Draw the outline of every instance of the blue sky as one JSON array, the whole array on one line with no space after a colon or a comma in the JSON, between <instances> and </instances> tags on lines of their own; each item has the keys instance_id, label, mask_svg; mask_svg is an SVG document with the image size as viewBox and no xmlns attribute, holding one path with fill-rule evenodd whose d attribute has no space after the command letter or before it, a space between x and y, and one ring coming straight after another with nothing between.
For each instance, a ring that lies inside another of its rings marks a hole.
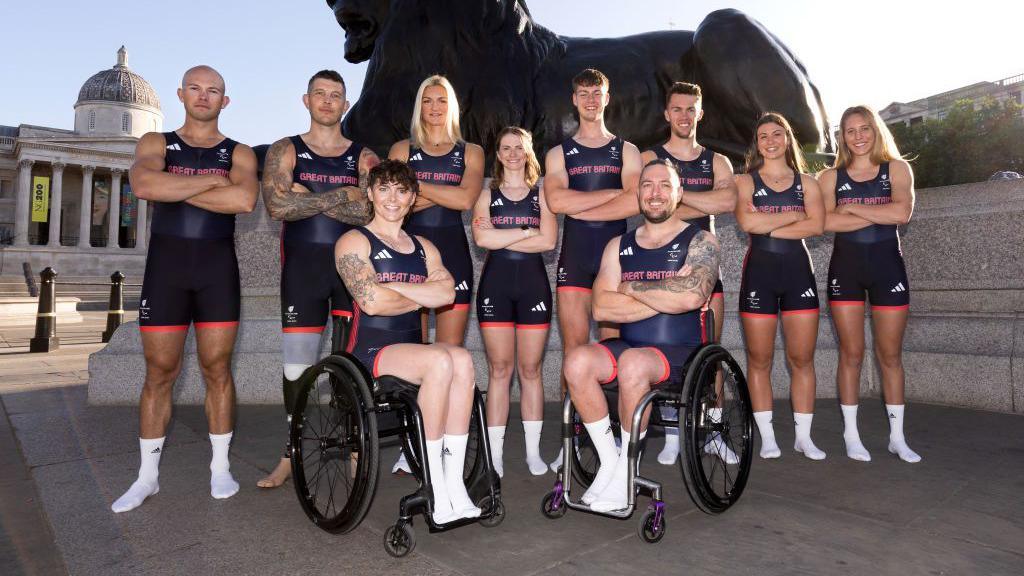
<instances>
[{"instance_id":1,"label":"blue sky","mask_svg":"<svg viewBox=\"0 0 1024 576\"><path fill-rule=\"evenodd\" d=\"M174 93L184 68L197 63L212 64L225 75L232 103L222 116L222 131L249 144L267 143L282 136L304 131L309 121L300 99L310 73L322 68L337 68L349 83L351 100L357 98L366 67L343 61L343 33L323 0L179 1L175 2L94 0L87 2L3 2L0 11L8 54L0 63L0 125L34 124L71 129L78 88L91 74L114 65L116 49L123 43L129 51L129 66L153 84L163 104L166 130L181 124L184 115ZM1024 54L1019 45L1019 26L1024 19L1024 2L977 0L948 10L933 2L865 0L841 3L800 0L782 3L773 1L699 2L680 0L527 0L535 20L558 33L574 36L611 37L669 28L693 30L707 12L722 7L739 8L762 22L800 57L822 93L833 121L847 105L862 102L881 107L894 100L910 100L975 82L1024 73Z\"/></svg>"}]
</instances>

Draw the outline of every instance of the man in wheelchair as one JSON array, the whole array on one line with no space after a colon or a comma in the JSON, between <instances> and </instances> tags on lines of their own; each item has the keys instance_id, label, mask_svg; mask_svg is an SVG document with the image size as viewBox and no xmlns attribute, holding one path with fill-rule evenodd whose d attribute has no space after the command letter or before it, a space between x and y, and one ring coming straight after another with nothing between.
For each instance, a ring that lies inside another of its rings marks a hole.
<instances>
[{"instance_id":1,"label":"man in wheelchair","mask_svg":"<svg viewBox=\"0 0 1024 576\"><path fill-rule=\"evenodd\" d=\"M353 320L347 350L371 370L374 378L385 375L395 376L419 387L417 401L422 414L428 465L434 500L433 521L438 524L480 516L481 510L472 503L462 479L475 386L472 358L464 348L440 343L422 344L420 309L446 306L454 302L455 292L452 277L442 264L438 250L428 240L407 234L402 227L417 198L418 185L415 173L403 162L386 159L368 173L368 197L373 209L373 218L366 226L351 230L340 238L335 249L337 269L353 299Z\"/></svg>"},{"instance_id":2,"label":"man in wheelchair","mask_svg":"<svg viewBox=\"0 0 1024 576\"><path fill-rule=\"evenodd\" d=\"M599 272L593 287L593 319L620 323L620 336L573 350L565 360L564 371L571 399L598 453L600 468L581 501L596 512L609 512L627 508L627 457L632 415L643 396L657 384L681 379L684 366L692 353L703 343L703 316L719 271L719 244L714 235L673 216L682 196L679 177L672 163L656 158L642 169L637 200L645 222L638 228L610 241L604 250ZM609 408L601 386L617 380L619 389L619 413L622 426L622 452L617 451L609 414ZM650 410L644 413L640 431L646 430Z\"/></svg>"}]
</instances>

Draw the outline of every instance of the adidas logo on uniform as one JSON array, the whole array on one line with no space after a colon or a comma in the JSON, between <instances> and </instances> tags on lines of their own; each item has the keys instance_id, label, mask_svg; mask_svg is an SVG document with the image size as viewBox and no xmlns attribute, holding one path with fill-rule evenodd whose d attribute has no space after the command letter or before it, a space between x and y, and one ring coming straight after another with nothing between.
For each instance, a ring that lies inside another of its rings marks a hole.
<instances>
[{"instance_id":1,"label":"adidas logo on uniform","mask_svg":"<svg viewBox=\"0 0 1024 576\"><path fill-rule=\"evenodd\" d=\"M846 183L844 184L838 188L838 191L850 191L852 190L852 186L850 183Z\"/></svg>"},{"instance_id":2,"label":"adidas logo on uniform","mask_svg":"<svg viewBox=\"0 0 1024 576\"><path fill-rule=\"evenodd\" d=\"M755 197L767 196L768 194L766 190L762 188L762 189L757 190L754 194Z\"/></svg>"},{"instance_id":3,"label":"adidas logo on uniform","mask_svg":"<svg viewBox=\"0 0 1024 576\"><path fill-rule=\"evenodd\" d=\"M455 288L456 291L465 291L469 290L468 284L469 283L465 280L458 284Z\"/></svg>"},{"instance_id":4,"label":"adidas logo on uniform","mask_svg":"<svg viewBox=\"0 0 1024 576\"><path fill-rule=\"evenodd\" d=\"M166 146L166 150L180 151L181 149L178 143L173 143L171 144Z\"/></svg>"},{"instance_id":5,"label":"adidas logo on uniform","mask_svg":"<svg viewBox=\"0 0 1024 576\"><path fill-rule=\"evenodd\" d=\"M502 206L504 205L502 200L503 199L499 198L492 202L490 206Z\"/></svg>"},{"instance_id":6,"label":"adidas logo on uniform","mask_svg":"<svg viewBox=\"0 0 1024 576\"><path fill-rule=\"evenodd\" d=\"M151 454L157 454L161 453L161 449L160 447L156 447L155 449L151 451Z\"/></svg>"},{"instance_id":7,"label":"adidas logo on uniform","mask_svg":"<svg viewBox=\"0 0 1024 576\"><path fill-rule=\"evenodd\" d=\"M633 255L633 251L631 246L628 246L628 247L621 251L620 251L619 255L622 256L631 256Z\"/></svg>"},{"instance_id":8,"label":"adidas logo on uniform","mask_svg":"<svg viewBox=\"0 0 1024 576\"><path fill-rule=\"evenodd\" d=\"M813 289L809 288L802 295L802 297L814 297L815 295Z\"/></svg>"},{"instance_id":9,"label":"adidas logo on uniform","mask_svg":"<svg viewBox=\"0 0 1024 576\"><path fill-rule=\"evenodd\" d=\"M890 292L894 293L899 292L905 292L906 290L905 286L900 281Z\"/></svg>"},{"instance_id":10,"label":"adidas logo on uniform","mask_svg":"<svg viewBox=\"0 0 1024 576\"><path fill-rule=\"evenodd\" d=\"M417 153L408 159L410 160L408 161L422 161L422 157L421 153Z\"/></svg>"},{"instance_id":11,"label":"adidas logo on uniform","mask_svg":"<svg viewBox=\"0 0 1024 576\"><path fill-rule=\"evenodd\" d=\"M578 149L574 147L571 150L566 153L566 156L569 156L574 155L579 153Z\"/></svg>"},{"instance_id":12,"label":"adidas logo on uniform","mask_svg":"<svg viewBox=\"0 0 1024 576\"><path fill-rule=\"evenodd\" d=\"M533 311L547 311L547 308L544 302L540 302L532 308L530 309Z\"/></svg>"},{"instance_id":13,"label":"adidas logo on uniform","mask_svg":"<svg viewBox=\"0 0 1024 576\"><path fill-rule=\"evenodd\" d=\"M392 259L394 257L385 249L383 249L374 256L374 260L388 259Z\"/></svg>"},{"instance_id":14,"label":"adidas logo on uniform","mask_svg":"<svg viewBox=\"0 0 1024 576\"><path fill-rule=\"evenodd\" d=\"M303 159L312 160L311 156L308 152L304 152L299 154L298 153L298 157Z\"/></svg>"}]
</instances>

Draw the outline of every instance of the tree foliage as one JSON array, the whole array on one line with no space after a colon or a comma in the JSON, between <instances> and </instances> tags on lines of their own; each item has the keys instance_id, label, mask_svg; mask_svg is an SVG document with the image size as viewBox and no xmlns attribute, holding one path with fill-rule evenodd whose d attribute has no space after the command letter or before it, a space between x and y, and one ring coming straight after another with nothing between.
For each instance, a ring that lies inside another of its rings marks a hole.
<instances>
[{"instance_id":1,"label":"tree foliage","mask_svg":"<svg viewBox=\"0 0 1024 576\"><path fill-rule=\"evenodd\" d=\"M984 181L997 171L1006 170L1024 173L1024 120L1021 116L1022 106L1011 100L998 101L988 98L981 100L958 100L943 119L929 119L913 125L894 124L890 127L901 153L913 164L916 188L924 188Z\"/></svg>"}]
</instances>

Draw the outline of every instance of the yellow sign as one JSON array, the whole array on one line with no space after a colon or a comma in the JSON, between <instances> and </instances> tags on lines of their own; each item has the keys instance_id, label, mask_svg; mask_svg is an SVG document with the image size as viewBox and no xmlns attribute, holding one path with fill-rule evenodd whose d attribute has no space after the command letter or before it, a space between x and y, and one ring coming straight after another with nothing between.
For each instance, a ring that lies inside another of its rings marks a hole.
<instances>
[{"instance_id":1,"label":"yellow sign","mask_svg":"<svg viewBox=\"0 0 1024 576\"><path fill-rule=\"evenodd\" d=\"M49 195L50 181L49 177L41 176L35 176L33 179L31 195L31 222L48 222L49 208Z\"/></svg>"}]
</instances>

